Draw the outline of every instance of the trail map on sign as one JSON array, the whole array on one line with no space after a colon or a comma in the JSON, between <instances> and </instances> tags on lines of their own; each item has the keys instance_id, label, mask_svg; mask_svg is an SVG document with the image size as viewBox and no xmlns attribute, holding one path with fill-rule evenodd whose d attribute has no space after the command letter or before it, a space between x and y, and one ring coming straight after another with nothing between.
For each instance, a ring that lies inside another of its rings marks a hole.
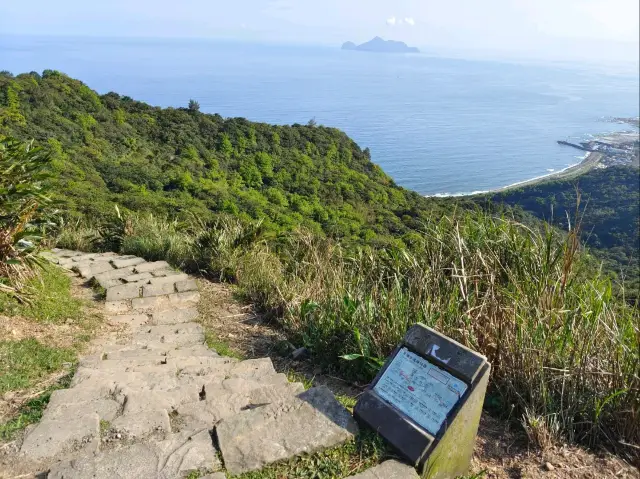
<instances>
[{"instance_id":1,"label":"trail map on sign","mask_svg":"<svg viewBox=\"0 0 640 479\"><path fill-rule=\"evenodd\" d=\"M395 357L374 388L377 394L409 417L433 435L437 434L448 414L467 389L467 385L447 372L403 347Z\"/></svg>"}]
</instances>

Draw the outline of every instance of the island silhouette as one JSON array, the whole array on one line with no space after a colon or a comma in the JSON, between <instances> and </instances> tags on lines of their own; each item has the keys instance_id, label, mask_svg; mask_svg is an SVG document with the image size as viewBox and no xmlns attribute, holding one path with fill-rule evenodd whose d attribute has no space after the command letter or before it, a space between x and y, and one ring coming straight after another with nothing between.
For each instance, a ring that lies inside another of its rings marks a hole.
<instances>
[{"instance_id":1,"label":"island silhouette","mask_svg":"<svg viewBox=\"0 0 640 479\"><path fill-rule=\"evenodd\" d=\"M418 53L421 51L417 48L408 46L405 42L390 40L385 40L382 38L377 36L370 41L357 45L352 41L345 42L342 46L342 50L350 50L371 52L394 53Z\"/></svg>"}]
</instances>

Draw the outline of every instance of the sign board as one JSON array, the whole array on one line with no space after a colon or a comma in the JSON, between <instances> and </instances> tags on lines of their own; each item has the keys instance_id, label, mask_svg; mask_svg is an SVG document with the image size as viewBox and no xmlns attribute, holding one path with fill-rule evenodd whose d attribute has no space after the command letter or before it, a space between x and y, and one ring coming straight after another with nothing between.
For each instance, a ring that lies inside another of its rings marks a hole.
<instances>
[{"instance_id":1,"label":"sign board","mask_svg":"<svg viewBox=\"0 0 640 479\"><path fill-rule=\"evenodd\" d=\"M402 347L373 389L380 397L393 405L433 435L437 434L448 415L467 389L467 385L446 371Z\"/></svg>"},{"instance_id":2,"label":"sign board","mask_svg":"<svg viewBox=\"0 0 640 479\"><path fill-rule=\"evenodd\" d=\"M471 458L490 370L490 366L485 357L441 334L419 323L410 329L369 387L361 396L354 409L354 415L360 421L373 428L397 449L421 474L430 479L447 479L466 474Z\"/></svg>"}]
</instances>

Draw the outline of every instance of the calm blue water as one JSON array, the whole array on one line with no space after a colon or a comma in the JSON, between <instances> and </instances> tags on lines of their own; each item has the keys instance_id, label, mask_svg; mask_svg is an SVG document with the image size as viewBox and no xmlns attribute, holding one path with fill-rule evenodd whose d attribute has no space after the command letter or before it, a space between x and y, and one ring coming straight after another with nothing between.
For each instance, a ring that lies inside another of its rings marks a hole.
<instances>
[{"instance_id":1,"label":"calm blue water","mask_svg":"<svg viewBox=\"0 0 640 479\"><path fill-rule=\"evenodd\" d=\"M527 65L434 58L424 55L398 56L342 51L326 47L267 46L197 40L133 40L27 37L0 37L0 69L17 73L52 68L80 79L102 94L112 90L158 106L186 106L190 97L199 101L202 111L278 124L305 123L314 116L318 123L343 129L363 147L370 147L373 159L400 184L424 194L455 193L488 190L562 169L577 162L578 151L555 144L557 139L580 138L591 133L629 128L601 121L604 116L638 116L639 86L637 74L607 73L605 69L560 65Z\"/></svg>"}]
</instances>

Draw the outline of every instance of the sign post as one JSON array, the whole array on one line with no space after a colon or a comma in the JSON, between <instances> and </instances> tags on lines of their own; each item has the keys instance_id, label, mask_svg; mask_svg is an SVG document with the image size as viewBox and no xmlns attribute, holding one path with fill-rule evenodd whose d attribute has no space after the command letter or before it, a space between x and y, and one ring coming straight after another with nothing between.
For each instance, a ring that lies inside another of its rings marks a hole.
<instances>
[{"instance_id":1,"label":"sign post","mask_svg":"<svg viewBox=\"0 0 640 479\"><path fill-rule=\"evenodd\" d=\"M427 479L452 479L468 472L472 455L491 366L485 357L420 323L410 328L400 345L396 348L374 380L358 401L354 409L355 417L375 430L389 442Z\"/></svg>"}]
</instances>

